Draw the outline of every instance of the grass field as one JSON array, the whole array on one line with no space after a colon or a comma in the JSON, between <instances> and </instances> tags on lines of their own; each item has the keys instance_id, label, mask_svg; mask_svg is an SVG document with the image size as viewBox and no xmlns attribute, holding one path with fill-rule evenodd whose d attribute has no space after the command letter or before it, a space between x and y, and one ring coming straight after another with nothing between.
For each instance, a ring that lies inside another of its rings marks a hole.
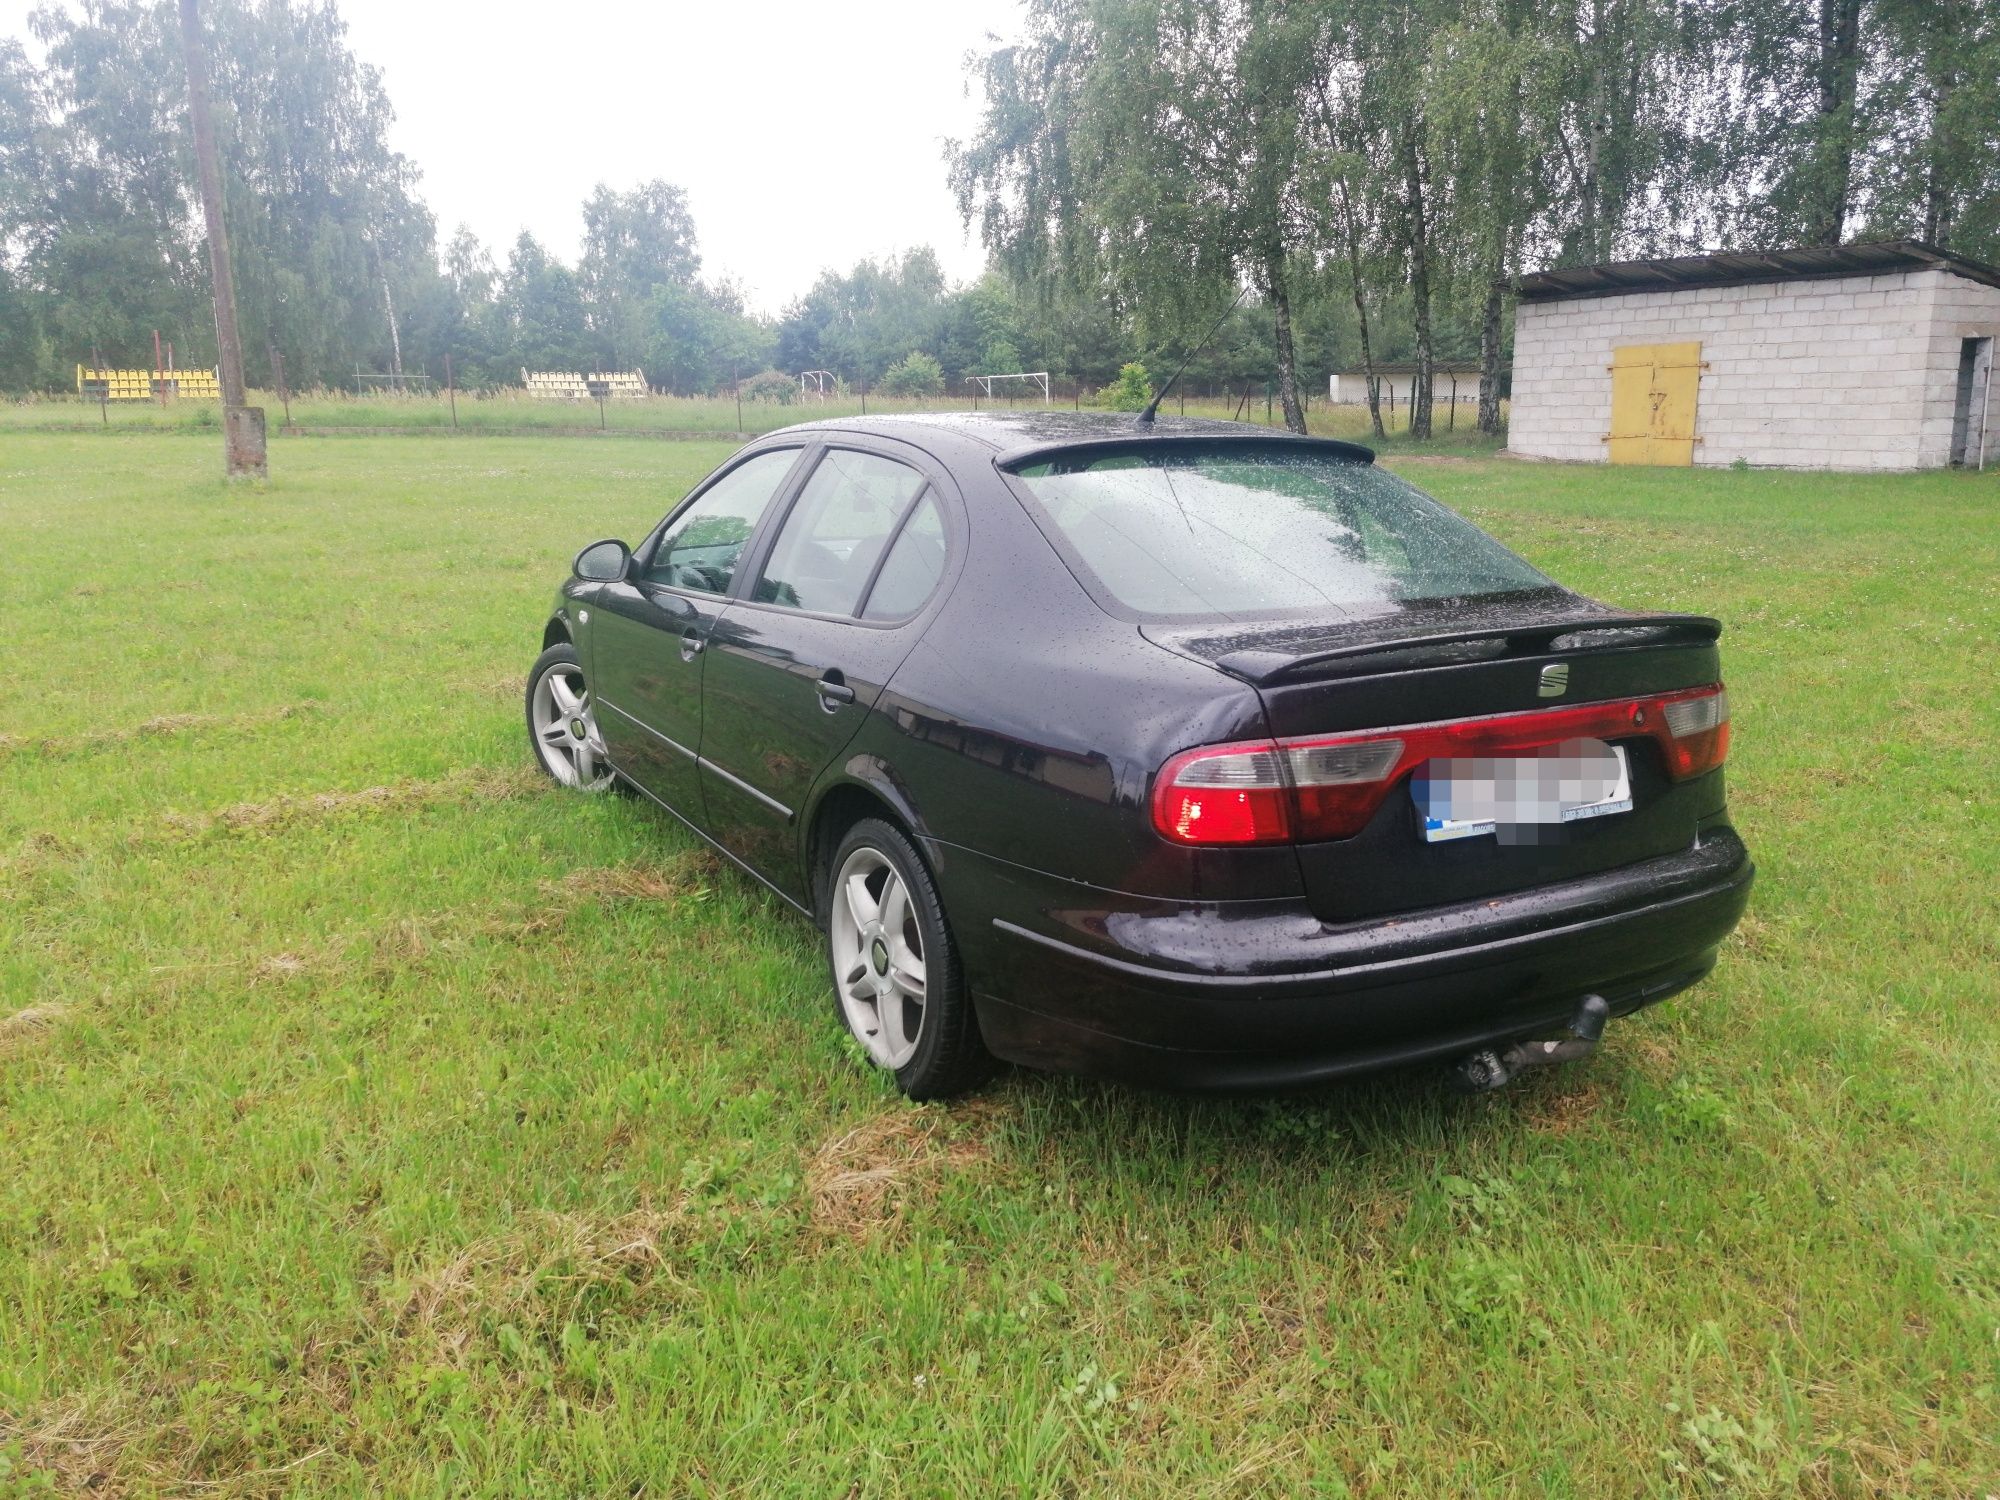
<instances>
[{"instance_id":1,"label":"grass field","mask_svg":"<svg viewBox=\"0 0 2000 1500\"><path fill-rule=\"evenodd\" d=\"M614 435L664 437L766 432L792 423L830 417L937 409L935 399L886 400L878 395L837 397L791 405L706 397L658 397L605 404L532 400L516 391L481 398L460 392L455 406L460 435L577 433L602 430ZM155 432L219 429L221 408L214 402L175 402L162 406L140 401L101 405L65 396L0 400L0 433L99 430ZM294 397L289 406L293 423L311 433L404 429L453 430L453 405L441 394L357 398L336 393ZM1261 396L1253 406L1232 400L1168 397L1166 413L1282 423L1282 412L1269 412ZM1368 441L1371 429L1365 408L1314 402L1308 412L1309 426L1319 435ZM1468 395L1452 419L1448 402L1435 411L1436 443L1454 450L1497 446L1476 433L1476 405ZM1383 412L1387 447L1407 442L1408 405ZM285 410L273 392L252 392L251 401L264 406L273 433L283 424ZM1026 411L1034 403L1004 398L981 406ZM1055 401L1056 409L1070 410L1070 401Z\"/></svg>"},{"instance_id":2,"label":"grass field","mask_svg":"<svg viewBox=\"0 0 2000 1500\"><path fill-rule=\"evenodd\" d=\"M2000 793L2000 476L1844 477L1431 462L1408 471L1567 581L1624 603L1722 614L1736 726L1731 798L1762 869L1751 915L1710 983L1613 1030L1595 1058L1482 1100L1459 1100L1424 1073L1281 1100L1193 1100L1020 1074L957 1106L905 1106L841 1042L810 931L639 804L556 793L529 774L517 698L551 588L582 540L640 533L727 445L357 437L280 443L269 487L225 491L211 438L0 435L0 630L8 687L0 798L0 1493L758 1495L1985 1496L2000 1488Z\"/></svg>"}]
</instances>

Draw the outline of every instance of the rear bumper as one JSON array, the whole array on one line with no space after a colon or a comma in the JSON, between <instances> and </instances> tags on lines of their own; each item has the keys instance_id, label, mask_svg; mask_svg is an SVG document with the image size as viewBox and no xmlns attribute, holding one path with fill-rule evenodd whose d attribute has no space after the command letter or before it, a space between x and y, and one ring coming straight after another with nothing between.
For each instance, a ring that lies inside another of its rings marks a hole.
<instances>
[{"instance_id":1,"label":"rear bumper","mask_svg":"<svg viewBox=\"0 0 2000 1500\"><path fill-rule=\"evenodd\" d=\"M1734 831L1717 825L1686 851L1581 879L1491 899L1343 925L1321 924L1299 903L1232 903L1116 911L1017 907L992 921L992 936L972 963L982 1032L995 1054L1032 1066L1112 1075L1174 1088L1288 1087L1559 1032L1585 993L1601 993L1619 1016L1664 998L1703 978L1746 906L1754 868Z\"/></svg>"}]
</instances>

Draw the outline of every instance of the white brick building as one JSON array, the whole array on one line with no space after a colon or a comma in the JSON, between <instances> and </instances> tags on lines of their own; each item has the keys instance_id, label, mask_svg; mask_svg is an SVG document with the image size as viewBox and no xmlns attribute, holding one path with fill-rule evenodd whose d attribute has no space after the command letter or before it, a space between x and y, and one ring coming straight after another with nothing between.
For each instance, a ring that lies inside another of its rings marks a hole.
<instances>
[{"instance_id":1,"label":"white brick building","mask_svg":"<svg viewBox=\"0 0 2000 1500\"><path fill-rule=\"evenodd\" d=\"M1909 241L1763 253L1719 254L1565 269L1528 275L1518 282L1509 447L1519 455L1565 460L1759 465L1847 469L1909 469L2000 462L2000 395L1992 378L1995 339L2000 337L2000 270Z\"/></svg>"},{"instance_id":2,"label":"white brick building","mask_svg":"<svg viewBox=\"0 0 2000 1500\"><path fill-rule=\"evenodd\" d=\"M1477 361L1445 361L1433 362L1433 398L1437 403L1477 400L1480 372ZM1417 367L1411 362L1377 362L1373 368L1383 406L1408 407ZM1335 372L1329 376L1329 400L1339 404L1365 405L1367 401L1369 371L1359 366Z\"/></svg>"}]
</instances>

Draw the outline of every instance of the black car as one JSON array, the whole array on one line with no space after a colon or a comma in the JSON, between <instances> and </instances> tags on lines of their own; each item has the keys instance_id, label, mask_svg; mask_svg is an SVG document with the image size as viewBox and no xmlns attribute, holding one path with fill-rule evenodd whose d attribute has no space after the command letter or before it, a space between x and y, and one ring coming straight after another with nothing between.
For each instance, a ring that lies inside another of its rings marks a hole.
<instances>
[{"instance_id":1,"label":"black car","mask_svg":"<svg viewBox=\"0 0 2000 1500\"><path fill-rule=\"evenodd\" d=\"M1619 612L1567 590L1352 445L1228 423L1037 413L863 418L793 426L750 444L695 490L635 549L613 540L585 547L559 597L526 691L529 731L541 765L566 785L626 784L658 802L824 929L839 1012L870 1057L918 1099L966 1089L998 1059L1184 1086L1283 1086L1424 1058L1457 1060L1475 1087L1589 1048L1605 1023L1703 978L1744 908L1753 870L1724 805L1728 715L1712 618Z\"/></svg>"}]
</instances>

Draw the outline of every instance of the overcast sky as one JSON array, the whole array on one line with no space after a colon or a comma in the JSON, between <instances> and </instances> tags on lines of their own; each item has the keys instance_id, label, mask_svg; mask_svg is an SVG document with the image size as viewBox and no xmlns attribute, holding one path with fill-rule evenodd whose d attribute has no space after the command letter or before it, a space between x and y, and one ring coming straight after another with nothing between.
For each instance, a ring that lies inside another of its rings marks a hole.
<instances>
[{"instance_id":1,"label":"overcast sky","mask_svg":"<svg viewBox=\"0 0 2000 1500\"><path fill-rule=\"evenodd\" d=\"M504 264L506 248L524 227L567 259L577 253L582 199L599 180L621 189L660 176L689 192L707 274L738 277L754 309L772 313L807 287L820 269L929 243L955 280L977 275L984 253L962 231L944 176L942 142L973 128L978 100L967 96L964 54L1016 29L1020 0L595 0L566 4L447 4L432 0L339 0L356 56L380 68L398 117L391 141L417 164L442 240L467 222ZM25 36L29 0L0 0L0 35Z\"/></svg>"}]
</instances>

